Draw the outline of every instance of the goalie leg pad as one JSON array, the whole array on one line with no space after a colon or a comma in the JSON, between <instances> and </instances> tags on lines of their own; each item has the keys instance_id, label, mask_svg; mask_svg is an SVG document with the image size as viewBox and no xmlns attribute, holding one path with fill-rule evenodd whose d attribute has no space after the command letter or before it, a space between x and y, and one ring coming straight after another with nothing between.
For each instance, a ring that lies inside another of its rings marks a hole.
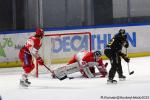
<instances>
[{"instance_id":1,"label":"goalie leg pad","mask_svg":"<svg viewBox=\"0 0 150 100\"><path fill-rule=\"evenodd\" d=\"M78 62L75 62L75 63L64 66L66 67L66 73L67 75L70 74L77 72L79 72L80 69L79 66Z\"/></svg>"},{"instance_id":2,"label":"goalie leg pad","mask_svg":"<svg viewBox=\"0 0 150 100\"><path fill-rule=\"evenodd\" d=\"M65 67L60 67L62 68L59 68L55 70L54 71L55 76L60 80L62 80L66 78L67 78L66 72L64 68Z\"/></svg>"},{"instance_id":3,"label":"goalie leg pad","mask_svg":"<svg viewBox=\"0 0 150 100\"><path fill-rule=\"evenodd\" d=\"M94 66L98 66L100 64L97 62L88 62L87 64L88 66L86 67L91 66L89 67Z\"/></svg>"},{"instance_id":4,"label":"goalie leg pad","mask_svg":"<svg viewBox=\"0 0 150 100\"><path fill-rule=\"evenodd\" d=\"M89 68L88 67L84 67L86 68L83 68L83 71L87 77L88 78L93 78L94 76L91 72Z\"/></svg>"},{"instance_id":5,"label":"goalie leg pad","mask_svg":"<svg viewBox=\"0 0 150 100\"><path fill-rule=\"evenodd\" d=\"M62 79L68 78L67 77L67 75L70 74L77 72L79 72L79 65L76 61L75 63L71 64L58 68L54 70L54 73L57 78L61 80Z\"/></svg>"}]
</instances>

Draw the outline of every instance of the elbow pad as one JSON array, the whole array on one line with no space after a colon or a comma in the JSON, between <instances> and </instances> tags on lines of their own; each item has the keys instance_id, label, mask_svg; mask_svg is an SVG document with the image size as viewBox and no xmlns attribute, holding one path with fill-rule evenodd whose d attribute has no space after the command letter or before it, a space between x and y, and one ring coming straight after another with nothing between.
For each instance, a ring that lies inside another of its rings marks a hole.
<instances>
[{"instance_id":1,"label":"elbow pad","mask_svg":"<svg viewBox=\"0 0 150 100\"><path fill-rule=\"evenodd\" d=\"M34 48L32 48L31 47L30 52L35 58L38 58L39 57L38 50Z\"/></svg>"}]
</instances>

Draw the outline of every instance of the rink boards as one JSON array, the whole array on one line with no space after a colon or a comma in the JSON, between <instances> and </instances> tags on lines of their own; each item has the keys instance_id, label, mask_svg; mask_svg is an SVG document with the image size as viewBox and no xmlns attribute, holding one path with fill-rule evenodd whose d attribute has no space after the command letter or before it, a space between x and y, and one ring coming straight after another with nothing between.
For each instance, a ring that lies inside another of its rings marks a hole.
<instances>
[{"instance_id":1,"label":"rink boards","mask_svg":"<svg viewBox=\"0 0 150 100\"><path fill-rule=\"evenodd\" d=\"M92 50L101 50L103 54L103 52L104 48L108 42L118 31L121 28L125 29L127 33L128 39L130 46L128 50L129 55L130 57L149 56L150 54L150 47L149 43L150 41L149 39L150 35L148 30L150 30L150 25L127 25L125 26L119 26L99 27L91 27L75 29L57 30L53 31L50 29L46 30L45 33L46 34L55 34L59 33L59 34L63 33L82 32L90 32L92 35L91 42L92 40ZM34 30L28 31L26 30L22 32L9 32L1 33L0 38L0 67L9 67L9 66L13 67L20 66L20 62L18 60L18 53L20 49L24 44L30 35L34 34ZM70 41L76 41L75 39L73 40L73 37L69 37L68 35L68 42L59 45L59 50L52 52L56 56L51 58L56 58L51 60L55 63L66 62L70 57L70 56L66 54L71 53L73 54L75 49L73 48L74 44L73 43L75 42L69 42ZM50 48L47 46L48 47L44 49L45 53L49 54L49 52ZM62 41L66 41L65 38L63 38L59 40ZM84 43L83 38L79 39ZM86 45L87 46L89 46L88 41ZM83 45L82 42L79 46L82 47L81 45ZM107 57L103 56L104 59L107 59L105 58Z\"/></svg>"}]
</instances>

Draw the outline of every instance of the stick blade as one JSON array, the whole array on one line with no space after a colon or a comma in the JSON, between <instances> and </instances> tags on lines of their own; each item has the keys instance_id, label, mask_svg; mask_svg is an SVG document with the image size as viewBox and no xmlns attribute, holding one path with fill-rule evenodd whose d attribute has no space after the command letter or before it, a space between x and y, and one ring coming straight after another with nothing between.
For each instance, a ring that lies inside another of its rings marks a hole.
<instances>
[{"instance_id":1,"label":"stick blade","mask_svg":"<svg viewBox=\"0 0 150 100\"><path fill-rule=\"evenodd\" d=\"M62 78L55 76L61 81L67 78L67 75L66 75L62 77L60 77Z\"/></svg>"},{"instance_id":2,"label":"stick blade","mask_svg":"<svg viewBox=\"0 0 150 100\"><path fill-rule=\"evenodd\" d=\"M133 71L129 73L131 74L130 75L134 74L134 71Z\"/></svg>"}]
</instances>

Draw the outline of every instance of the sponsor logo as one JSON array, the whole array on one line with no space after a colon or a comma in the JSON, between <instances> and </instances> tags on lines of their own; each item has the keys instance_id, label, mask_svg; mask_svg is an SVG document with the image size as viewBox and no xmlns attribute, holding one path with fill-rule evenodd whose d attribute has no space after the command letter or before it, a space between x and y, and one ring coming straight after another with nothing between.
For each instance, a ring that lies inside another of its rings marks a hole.
<instances>
[{"instance_id":1,"label":"sponsor logo","mask_svg":"<svg viewBox=\"0 0 150 100\"><path fill-rule=\"evenodd\" d=\"M53 46L52 49L53 53L66 52L78 51L83 50L90 50L89 47L90 49L90 45L89 36L88 35L84 35L82 36L65 36L61 38L57 37L59 38L52 38L51 42ZM96 34L92 35L91 40L91 44L92 50L103 50L112 37L113 37L112 34L104 34L98 33L100 34ZM136 32L131 32L133 33L127 33L127 38L130 44L130 47L136 47Z\"/></svg>"}]
</instances>

